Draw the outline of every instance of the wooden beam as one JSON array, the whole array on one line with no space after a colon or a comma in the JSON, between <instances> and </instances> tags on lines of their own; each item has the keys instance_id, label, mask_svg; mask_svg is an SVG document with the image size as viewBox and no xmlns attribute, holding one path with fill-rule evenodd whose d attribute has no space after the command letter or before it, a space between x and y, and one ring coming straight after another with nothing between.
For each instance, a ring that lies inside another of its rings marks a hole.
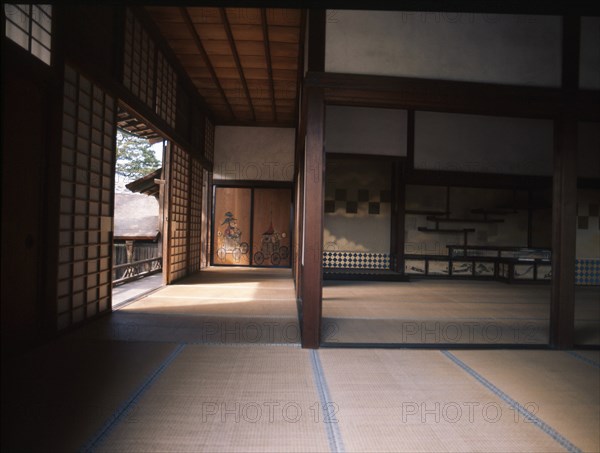
<instances>
[{"instance_id":1,"label":"wooden beam","mask_svg":"<svg viewBox=\"0 0 600 453\"><path fill-rule=\"evenodd\" d=\"M270 42L269 37L266 9L261 7L261 22L263 33L264 49L267 66L269 88L273 120L276 124L277 120L277 113L275 99L274 86L272 65L271 58Z\"/></svg>"},{"instance_id":2,"label":"wooden beam","mask_svg":"<svg viewBox=\"0 0 600 453\"><path fill-rule=\"evenodd\" d=\"M304 172L304 233L303 256L302 295L302 347L307 348L318 348L320 344L322 303L322 258L323 224L324 178L325 170L324 135L324 124L325 112L323 90L314 88L308 90L306 107L307 111L307 124Z\"/></svg>"},{"instance_id":3,"label":"wooden beam","mask_svg":"<svg viewBox=\"0 0 600 453\"><path fill-rule=\"evenodd\" d=\"M188 30L205 65L209 71L212 80L225 104L232 119L237 119L222 87L208 55L196 30L188 11L186 7L180 7L179 9L185 25Z\"/></svg>"},{"instance_id":4,"label":"wooden beam","mask_svg":"<svg viewBox=\"0 0 600 453\"><path fill-rule=\"evenodd\" d=\"M249 110L251 113L252 122L256 120L256 116L250 95L246 79L243 70L231 28L226 12L224 8L219 8L221 18L228 40L229 44L236 66L241 83L246 97Z\"/></svg>"},{"instance_id":5,"label":"wooden beam","mask_svg":"<svg viewBox=\"0 0 600 453\"><path fill-rule=\"evenodd\" d=\"M326 22L326 11L323 9L310 9L308 15L308 66L307 70L310 72L325 72L325 44Z\"/></svg>"},{"instance_id":6,"label":"wooden beam","mask_svg":"<svg viewBox=\"0 0 600 453\"><path fill-rule=\"evenodd\" d=\"M396 272L404 274L405 228L405 188L404 167L402 159L395 159L392 166L392 181L393 199L392 222L391 253L393 260L391 269Z\"/></svg>"},{"instance_id":7,"label":"wooden beam","mask_svg":"<svg viewBox=\"0 0 600 453\"><path fill-rule=\"evenodd\" d=\"M308 73L304 85L325 88L325 99L327 104L395 108L489 115L555 119L564 106L562 90L558 88L501 85L472 82L420 79L416 78L330 73ZM576 117L590 121L600 121L600 111L597 107L600 100L600 92L589 90L585 91L581 90L575 98Z\"/></svg>"},{"instance_id":8,"label":"wooden beam","mask_svg":"<svg viewBox=\"0 0 600 453\"><path fill-rule=\"evenodd\" d=\"M297 82L297 92L294 109L296 118L298 119L298 123L300 123L300 109L302 97L304 74L304 57L305 51L306 23L307 17L306 10L302 8L301 14L300 31L298 51L297 70L296 80ZM298 135L298 129L297 131L297 137Z\"/></svg>"}]
</instances>

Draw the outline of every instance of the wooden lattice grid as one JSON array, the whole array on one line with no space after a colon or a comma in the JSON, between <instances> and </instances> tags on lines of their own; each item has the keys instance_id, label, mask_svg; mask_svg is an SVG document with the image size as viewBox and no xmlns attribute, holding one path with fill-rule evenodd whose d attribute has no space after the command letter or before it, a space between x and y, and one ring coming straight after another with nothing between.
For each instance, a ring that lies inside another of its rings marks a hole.
<instances>
[{"instance_id":1,"label":"wooden lattice grid","mask_svg":"<svg viewBox=\"0 0 600 453\"><path fill-rule=\"evenodd\" d=\"M64 87L60 209L59 226L59 257L57 281L57 328L60 330L110 309L111 299L111 255L116 113L116 100L73 69L66 65Z\"/></svg>"}]
</instances>

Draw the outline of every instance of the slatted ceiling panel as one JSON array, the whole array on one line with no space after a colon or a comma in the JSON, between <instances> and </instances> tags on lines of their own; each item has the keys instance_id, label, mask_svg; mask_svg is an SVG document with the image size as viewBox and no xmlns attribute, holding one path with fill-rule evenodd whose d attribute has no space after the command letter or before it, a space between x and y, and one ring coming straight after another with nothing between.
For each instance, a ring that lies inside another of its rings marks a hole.
<instances>
[{"instance_id":1,"label":"slatted ceiling panel","mask_svg":"<svg viewBox=\"0 0 600 453\"><path fill-rule=\"evenodd\" d=\"M231 25L231 28L233 36L236 41L252 41L263 42L263 31L261 25Z\"/></svg>"},{"instance_id":2,"label":"slatted ceiling panel","mask_svg":"<svg viewBox=\"0 0 600 453\"><path fill-rule=\"evenodd\" d=\"M217 23L203 24L205 23L197 24L195 22L195 28L202 41L218 40L222 40L227 41L227 35L223 25L220 21Z\"/></svg>"},{"instance_id":3,"label":"slatted ceiling panel","mask_svg":"<svg viewBox=\"0 0 600 453\"><path fill-rule=\"evenodd\" d=\"M170 46L174 52L180 55L193 55L198 56L198 51L193 40L191 39L173 39L169 41Z\"/></svg>"},{"instance_id":4,"label":"slatted ceiling panel","mask_svg":"<svg viewBox=\"0 0 600 453\"><path fill-rule=\"evenodd\" d=\"M295 28L283 26L276 26L268 25L269 33L269 38L272 43L278 42L287 43L298 43L300 36L300 28Z\"/></svg>"},{"instance_id":5,"label":"slatted ceiling panel","mask_svg":"<svg viewBox=\"0 0 600 453\"><path fill-rule=\"evenodd\" d=\"M279 92L283 93L283 100L295 99L298 74L297 70L300 32L302 16L301 11L281 8L271 9L188 7L183 15L180 8L161 7L146 8L184 67L201 95L220 124L234 124L240 122L255 124L276 122L285 126L294 126L294 115L288 115L288 104L283 102L283 116L279 116ZM183 21L186 15L190 20L209 61L204 61L193 34ZM295 111L295 102L290 105L291 113ZM233 42L228 41L228 26ZM293 83L281 89L286 82ZM239 68L236 62L236 54L239 61Z\"/></svg>"},{"instance_id":6,"label":"slatted ceiling panel","mask_svg":"<svg viewBox=\"0 0 600 453\"><path fill-rule=\"evenodd\" d=\"M297 81L297 71L295 70L281 69L275 69L274 67L273 72L273 78L282 81L288 81L296 83Z\"/></svg>"},{"instance_id":7,"label":"slatted ceiling panel","mask_svg":"<svg viewBox=\"0 0 600 453\"><path fill-rule=\"evenodd\" d=\"M231 49L228 40L214 39L210 39L212 40L207 40L203 42L204 47L206 51L209 56L231 56Z\"/></svg>"},{"instance_id":8,"label":"slatted ceiling panel","mask_svg":"<svg viewBox=\"0 0 600 453\"><path fill-rule=\"evenodd\" d=\"M210 57L212 65L217 73L220 68L229 68L235 70L236 66L233 57L230 55L214 55Z\"/></svg>"},{"instance_id":9,"label":"slatted ceiling panel","mask_svg":"<svg viewBox=\"0 0 600 453\"><path fill-rule=\"evenodd\" d=\"M232 24L260 24L261 18L260 9L244 8L233 8L225 8L228 18L229 22Z\"/></svg>"},{"instance_id":10,"label":"slatted ceiling panel","mask_svg":"<svg viewBox=\"0 0 600 453\"><path fill-rule=\"evenodd\" d=\"M240 60L244 68L257 69L266 69L266 62L264 56L264 52L263 55L255 56L257 55L248 55L240 56Z\"/></svg>"},{"instance_id":11,"label":"slatted ceiling panel","mask_svg":"<svg viewBox=\"0 0 600 453\"><path fill-rule=\"evenodd\" d=\"M161 28L161 33L167 40L176 39L190 39L190 35L186 28L183 24L169 24L169 26Z\"/></svg>"},{"instance_id":12,"label":"slatted ceiling panel","mask_svg":"<svg viewBox=\"0 0 600 453\"><path fill-rule=\"evenodd\" d=\"M236 46L240 58L243 56L258 56L263 58L264 64L266 67L265 52L264 43L261 39L261 41L237 41Z\"/></svg>"},{"instance_id":13,"label":"slatted ceiling panel","mask_svg":"<svg viewBox=\"0 0 600 453\"><path fill-rule=\"evenodd\" d=\"M279 57L272 57L272 63L273 69L278 69L295 70L297 67L297 59L294 57L283 57L277 56Z\"/></svg>"},{"instance_id":14,"label":"slatted ceiling panel","mask_svg":"<svg viewBox=\"0 0 600 453\"><path fill-rule=\"evenodd\" d=\"M188 7L187 10L191 18L194 23L203 24L221 24L220 14L217 8L203 7ZM159 8L162 9L170 9L168 8Z\"/></svg>"},{"instance_id":15,"label":"slatted ceiling panel","mask_svg":"<svg viewBox=\"0 0 600 453\"><path fill-rule=\"evenodd\" d=\"M270 45L270 50L272 58L277 57L289 57L291 55L295 57L299 51L299 43L292 43L272 42Z\"/></svg>"},{"instance_id":16,"label":"slatted ceiling panel","mask_svg":"<svg viewBox=\"0 0 600 453\"><path fill-rule=\"evenodd\" d=\"M275 25L295 27L300 27L301 23L301 11L296 9L280 8L269 8L266 12L267 16L267 20L270 25Z\"/></svg>"}]
</instances>

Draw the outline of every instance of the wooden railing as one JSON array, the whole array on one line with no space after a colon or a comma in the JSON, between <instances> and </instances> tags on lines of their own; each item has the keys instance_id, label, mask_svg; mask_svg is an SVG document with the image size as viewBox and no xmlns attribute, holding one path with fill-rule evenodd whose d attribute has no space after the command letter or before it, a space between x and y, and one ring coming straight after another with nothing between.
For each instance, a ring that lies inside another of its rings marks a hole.
<instances>
[{"instance_id":1,"label":"wooden railing","mask_svg":"<svg viewBox=\"0 0 600 453\"><path fill-rule=\"evenodd\" d=\"M144 260L113 266L113 286L121 284L153 274L162 271L162 257L157 257Z\"/></svg>"}]
</instances>

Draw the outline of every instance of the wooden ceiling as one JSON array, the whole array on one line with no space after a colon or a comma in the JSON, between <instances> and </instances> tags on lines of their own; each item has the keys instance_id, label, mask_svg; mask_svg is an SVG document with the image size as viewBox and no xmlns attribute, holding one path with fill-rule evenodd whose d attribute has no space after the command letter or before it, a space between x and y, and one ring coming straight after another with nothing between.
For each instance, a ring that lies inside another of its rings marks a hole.
<instances>
[{"instance_id":1,"label":"wooden ceiling","mask_svg":"<svg viewBox=\"0 0 600 453\"><path fill-rule=\"evenodd\" d=\"M296 126L297 88L299 76L299 63L303 61L303 12L297 9L257 8L175 7L150 7L145 8L155 23L213 113L218 124L231 124Z\"/></svg>"}]
</instances>

